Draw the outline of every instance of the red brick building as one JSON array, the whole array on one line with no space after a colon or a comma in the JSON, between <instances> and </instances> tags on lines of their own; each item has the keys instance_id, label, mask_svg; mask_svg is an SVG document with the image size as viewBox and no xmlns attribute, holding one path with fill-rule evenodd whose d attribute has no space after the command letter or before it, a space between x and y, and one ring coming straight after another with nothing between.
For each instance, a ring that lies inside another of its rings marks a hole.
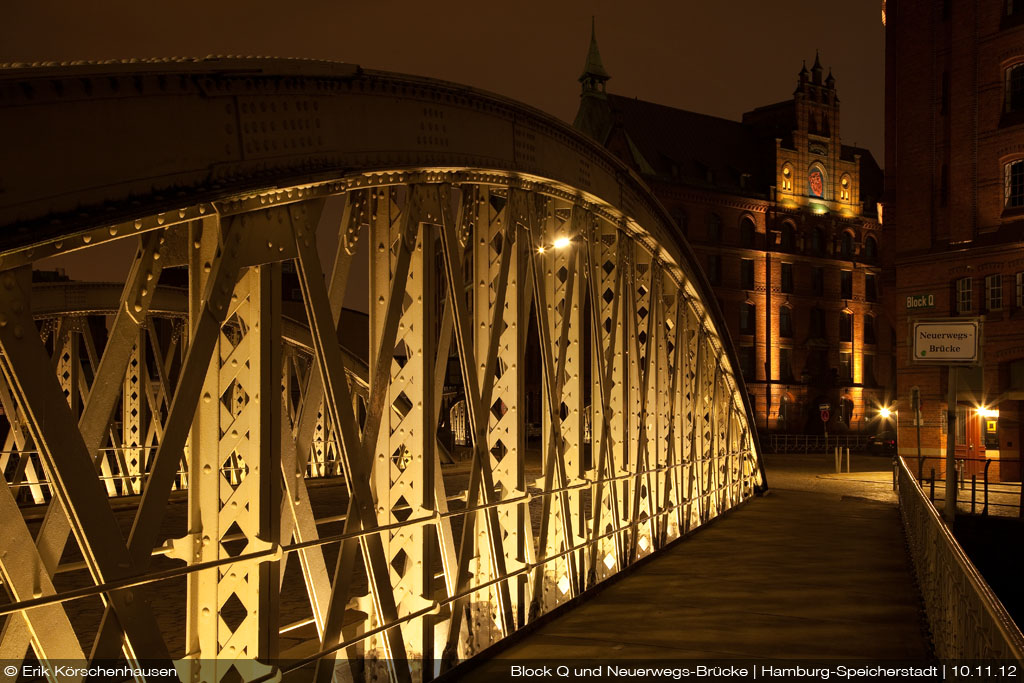
<instances>
[{"instance_id":1,"label":"red brick building","mask_svg":"<svg viewBox=\"0 0 1024 683\"><path fill-rule=\"evenodd\" d=\"M740 359L760 429L773 432L822 433L819 404L832 405L829 433L875 431L876 406L886 401L892 372L891 328L880 303L882 236L876 210L882 187L882 174L869 151L841 143L839 98L831 71L825 76L818 58L811 69L801 68L792 98L748 112L737 122L607 93L608 78L592 35L575 126L606 146L644 178L671 214L699 256L719 300Z\"/></svg>"},{"instance_id":2,"label":"red brick building","mask_svg":"<svg viewBox=\"0 0 1024 683\"><path fill-rule=\"evenodd\" d=\"M890 308L898 332L897 361L899 375L900 451L909 458L917 457L917 430L912 405L914 393L921 395L921 453L926 459L922 468L926 476L933 467L941 472L946 443L947 369L913 364L908 346L911 319L953 316L980 316L983 320L983 365L962 373L957 392L955 443L957 457L968 458L964 474L982 473L986 461L991 461L990 474L1006 479L1020 478L1018 465L1024 433L1020 419L1024 396L1024 42L1024 3L1020 0L890 0L885 4L886 40L886 183L884 208L887 242L884 258L892 273Z\"/></svg>"}]
</instances>

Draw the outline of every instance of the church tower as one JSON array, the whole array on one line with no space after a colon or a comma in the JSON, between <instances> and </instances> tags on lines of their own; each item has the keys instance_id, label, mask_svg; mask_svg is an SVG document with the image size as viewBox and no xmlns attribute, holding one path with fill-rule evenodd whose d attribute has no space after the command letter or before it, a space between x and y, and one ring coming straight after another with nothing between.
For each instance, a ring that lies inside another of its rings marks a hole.
<instances>
[{"instance_id":1,"label":"church tower","mask_svg":"<svg viewBox=\"0 0 1024 683\"><path fill-rule=\"evenodd\" d=\"M809 72L805 63L799 72L793 103L796 125L792 133L792 150L780 145L778 151L777 186L780 192L780 199L787 199L799 205L812 204L819 211L837 211L845 215L856 215L860 213L859 198L859 158L843 158L844 151L840 136L840 108L833 75L830 70L825 78L818 53Z\"/></svg>"},{"instance_id":2,"label":"church tower","mask_svg":"<svg viewBox=\"0 0 1024 683\"><path fill-rule=\"evenodd\" d=\"M596 38L595 22L592 17L592 28L590 42L582 74L577 78L581 85L581 101L573 126L604 145L613 124L605 83L611 78L603 66Z\"/></svg>"},{"instance_id":3,"label":"church tower","mask_svg":"<svg viewBox=\"0 0 1024 683\"><path fill-rule=\"evenodd\" d=\"M594 96L605 98L605 84L610 78L603 66L596 38L595 23L592 17L592 29L589 49L583 71L578 80L582 86L581 97Z\"/></svg>"}]
</instances>

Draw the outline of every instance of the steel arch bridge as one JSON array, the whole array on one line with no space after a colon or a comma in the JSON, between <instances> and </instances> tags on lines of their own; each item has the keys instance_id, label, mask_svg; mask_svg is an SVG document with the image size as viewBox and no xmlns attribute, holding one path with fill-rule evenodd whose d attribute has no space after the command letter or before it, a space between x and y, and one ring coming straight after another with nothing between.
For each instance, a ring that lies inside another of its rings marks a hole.
<instances>
[{"instance_id":1,"label":"steel arch bridge","mask_svg":"<svg viewBox=\"0 0 1024 683\"><path fill-rule=\"evenodd\" d=\"M316 676L427 681L755 494L765 483L745 390L713 296L690 250L645 185L606 152L561 122L519 103L448 83L330 63L245 59L9 67L0 72L0 128L14 133L0 177L0 391L6 428L0 569L8 599L0 645L2 659L174 661L183 681L271 680L303 664L316 667ZM125 285L31 285L31 266L73 251L106 259L116 240L137 245ZM442 466L437 430L448 358L457 359L473 447L466 482ZM338 320L347 288L366 289L370 357L364 366L338 344ZM306 480L333 474L343 478L336 495L344 530L320 535ZM304 644L281 648L287 564L301 566ZM174 649L152 615L164 581L187 581L187 598L174 609L183 645ZM529 363L539 363L543 418L537 466L532 470L525 415ZM88 581L74 589L58 588L63 550L77 546ZM161 522L173 495L187 498L187 527L179 537L161 538ZM303 312L291 318L282 314L281 271L298 278ZM83 631L72 605L83 598L102 599L103 621ZM130 533L123 537L111 503L117 495L137 495ZM339 242L326 278L316 239L327 231ZM187 289L159 287L164 270L187 268ZM358 258L369 258L369 282L349 282L350 268ZM26 504L46 505L42 522L30 527ZM323 209L331 202L345 204L339 222Z\"/></svg>"}]
</instances>

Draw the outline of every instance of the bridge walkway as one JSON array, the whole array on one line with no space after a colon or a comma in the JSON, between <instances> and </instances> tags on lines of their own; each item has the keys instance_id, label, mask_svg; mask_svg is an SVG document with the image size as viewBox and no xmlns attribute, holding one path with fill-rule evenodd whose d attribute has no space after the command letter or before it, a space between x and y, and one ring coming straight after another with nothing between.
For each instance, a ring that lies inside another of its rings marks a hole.
<instances>
[{"instance_id":1,"label":"bridge walkway","mask_svg":"<svg viewBox=\"0 0 1024 683\"><path fill-rule=\"evenodd\" d=\"M825 456L772 456L767 459L770 493L755 499L651 559L625 577L513 643L467 675L471 681L499 671L502 664L560 659L589 660L855 659L921 661L930 657L930 645L924 628L923 609L912 572L886 458L854 458L853 474L829 475Z\"/></svg>"}]
</instances>

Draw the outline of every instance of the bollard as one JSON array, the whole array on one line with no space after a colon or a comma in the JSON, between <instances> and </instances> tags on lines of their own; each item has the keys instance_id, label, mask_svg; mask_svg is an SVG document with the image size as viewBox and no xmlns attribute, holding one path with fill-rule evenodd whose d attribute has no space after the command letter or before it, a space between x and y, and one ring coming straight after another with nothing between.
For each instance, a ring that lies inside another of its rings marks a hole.
<instances>
[{"instance_id":1,"label":"bollard","mask_svg":"<svg viewBox=\"0 0 1024 683\"><path fill-rule=\"evenodd\" d=\"M846 472L850 474L851 468L850 459L851 455L849 446L845 449L846 461Z\"/></svg>"},{"instance_id":2,"label":"bollard","mask_svg":"<svg viewBox=\"0 0 1024 683\"><path fill-rule=\"evenodd\" d=\"M976 496L976 481L977 479L976 474L972 474L971 477L972 486L971 487L971 515L975 514Z\"/></svg>"}]
</instances>

